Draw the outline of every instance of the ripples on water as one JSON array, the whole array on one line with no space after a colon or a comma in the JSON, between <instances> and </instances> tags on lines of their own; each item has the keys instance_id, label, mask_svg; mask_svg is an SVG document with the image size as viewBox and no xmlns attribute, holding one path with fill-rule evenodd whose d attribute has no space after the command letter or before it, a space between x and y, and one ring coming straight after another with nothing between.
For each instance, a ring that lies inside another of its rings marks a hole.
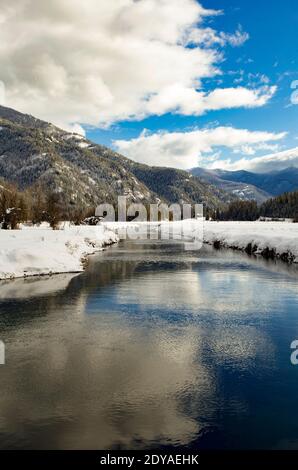
<instances>
[{"instance_id":1,"label":"ripples on water","mask_svg":"<svg viewBox=\"0 0 298 470\"><path fill-rule=\"evenodd\" d=\"M0 448L171 448L175 446L202 448L298 448L298 424L296 406L296 389L298 381L298 368L290 364L290 343L298 337L298 277L296 268L282 264L258 260L228 251L215 252L209 248L195 253L183 251L182 245L158 244L133 245L126 242L93 257L86 272L80 275L69 275L4 282L0 284L0 337L6 344L6 365L0 367Z\"/></svg>"}]
</instances>

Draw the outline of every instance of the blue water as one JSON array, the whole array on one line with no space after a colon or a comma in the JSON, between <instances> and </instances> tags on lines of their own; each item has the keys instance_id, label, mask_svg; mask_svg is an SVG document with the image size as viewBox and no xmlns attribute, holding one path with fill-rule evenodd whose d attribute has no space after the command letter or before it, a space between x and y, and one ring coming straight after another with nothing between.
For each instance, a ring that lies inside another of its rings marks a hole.
<instances>
[{"instance_id":1,"label":"blue water","mask_svg":"<svg viewBox=\"0 0 298 470\"><path fill-rule=\"evenodd\" d=\"M298 338L298 270L283 263L267 262L230 251L215 251L209 248L198 252L183 251L183 245L159 243L134 244L125 242L91 258L88 269L82 275L65 275L0 283L0 338L6 344L6 365L0 367L0 448L66 449L87 448L107 449L166 448L182 447L195 449L298 448L298 414L297 410L298 366L291 365L291 342Z\"/></svg>"}]
</instances>

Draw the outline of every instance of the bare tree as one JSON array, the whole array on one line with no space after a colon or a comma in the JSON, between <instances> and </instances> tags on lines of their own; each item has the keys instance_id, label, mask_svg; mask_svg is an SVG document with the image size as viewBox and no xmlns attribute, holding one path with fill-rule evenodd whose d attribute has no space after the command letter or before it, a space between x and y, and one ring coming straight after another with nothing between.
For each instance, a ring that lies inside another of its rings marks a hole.
<instances>
[{"instance_id":1,"label":"bare tree","mask_svg":"<svg viewBox=\"0 0 298 470\"><path fill-rule=\"evenodd\" d=\"M31 202L31 216L33 224L38 224L42 222L47 220L47 197L44 192L44 191L40 185L37 185L31 192L30 196Z\"/></svg>"},{"instance_id":2,"label":"bare tree","mask_svg":"<svg viewBox=\"0 0 298 470\"><path fill-rule=\"evenodd\" d=\"M6 184L5 187L1 185L0 198L0 213L1 223L2 229L17 229L19 224L20 223L26 221L28 216L28 204L24 195L20 193L14 185L10 184Z\"/></svg>"}]
</instances>

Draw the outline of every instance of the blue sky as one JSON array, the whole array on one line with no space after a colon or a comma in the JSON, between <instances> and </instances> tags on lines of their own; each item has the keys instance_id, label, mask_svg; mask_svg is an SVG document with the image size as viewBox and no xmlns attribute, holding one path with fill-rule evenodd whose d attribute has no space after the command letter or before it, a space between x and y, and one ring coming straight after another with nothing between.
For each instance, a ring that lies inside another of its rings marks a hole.
<instances>
[{"instance_id":1,"label":"blue sky","mask_svg":"<svg viewBox=\"0 0 298 470\"><path fill-rule=\"evenodd\" d=\"M113 147L113 140L137 138L144 128L151 132L157 132L161 130L184 132L196 128L220 126L232 126L236 128L243 128L253 131L288 132L287 136L279 142L281 150L298 146L298 130L297 126L298 106L291 104L291 83L298 78L298 3L291 0L275 1L270 2L257 0L202 0L204 8L219 10L224 10L224 14L206 19L205 25L232 34L240 24L242 29L249 34L249 39L240 47L225 47L223 52L224 58L221 64L222 76L204 80L204 89L208 91L218 86L223 87L235 86L235 83L247 86L252 83L255 87L262 78L268 80L270 84L278 87L274 96L265 106L249 109L244 108L234 109L224 109L206 113L202 116L186 116L170 113L159 116L151 116L142 120L124 121L116 123L106 130L102 129L87 129L87 136L94 141ZM235 162L241 154L233 154L230 149L222 149L222 158L230 157ZM254 156L263 155L272 152L261 150L257 150Z\"/></svg>"},{"instance_id":2,"label":"blue sky","mask_svg":"<svg viewBox=\"0 0 298 470\"><path fill-rule=\"evenodd\" d=\"M298 3L293 0L268 1L264 0L112 0L53 0L47 3L36 0L2 0L0 16L0 103L51 122L69 131L83 133L90 139L113 148L136 161L152 165L169 166L186 169L196 166L217 167L231 169L245 168L260 171L268 171L298 164L298 132L297 128L298 80L296 104L290 99L294 91L291 86L298 78Z\"/></svg>"}]
</instances>

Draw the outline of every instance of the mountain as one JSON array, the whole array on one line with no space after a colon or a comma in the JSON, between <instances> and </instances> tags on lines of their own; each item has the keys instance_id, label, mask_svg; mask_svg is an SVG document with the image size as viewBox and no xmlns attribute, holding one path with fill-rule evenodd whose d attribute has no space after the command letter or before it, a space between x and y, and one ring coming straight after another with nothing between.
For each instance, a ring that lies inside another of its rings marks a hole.
<instances>
[{"instance_id":1,"label":"mountain","mask_svg":"<svg viewBox=\"0 0 298 470\"><path fill-rule=\"evenodd\" d=\"M272 195L250 183L238 181L229 180L229 175L221 175L221 170L210 170L198 167L191 170L191 174L192 174L198 177L202 180L208 183L213 185L218 188L232 194L242 200L254 200L258 202L258 203L262 203L272 196ZM235 173L233 172L224 172L227 173Z\"/></svg>"},{"instance_id":2,"label":"mountain","mask_svg":"<svg viewBox=\"0 0 298 470\"><path fill-rule=\"evenodd\" d=\"M9 182L15 184L22 190L29 188L41 188L45 191L57 192L62 194L66 206L81 207L89 207L105 202L116 202L117 195L127 195L129 202L156 202L160 200L169 203L205 203L208 208L217 208L230 199L229 195L185 171L167 168L152 167L136 163L106 147L94 143L75 133L70 133L58 128L51 124L8 108L0 106L0 177Z\"/></svg>"},{"instance_id":3,"label":"mountain","mask_svg":"<svg viewBox=\"0 0 298 470\"><path fill-rule=\"evenodd\" d=\"M266 173L256 173L243 170L239 171L212 170L208 170L201 168L195 168L190 172L199 177L206 182L214 185L221 189L232 192L237 195L242 199L254 199L258 202L261 203L273 196L277 196L287 192L295 191L298 187L298 168L293 167L282 170Z\"/></svg>"},{"instance_id":4,"label":"mountain","mask_svg":"<svg viewBox=\"0 0 298 470\"><path fill-rule=\"evenodd\" d=\"M244 183L253 185L271 195L277 196L286 192L291 192L298 189L298 168L290 167L283 170L275 171L267 173L257 173L245 171L229 171L217 170L217 174L223 179L231 181Z\"/></svg>"},{"instance_id":5,"label":"mountain","mask_svg":"<svg viewBox=\"0 0 298 470\"><path fill-rule=\"evenodd\" d=\"M197 202L202 200L202 194L205 204L210 207L210 203L214 208L216 204L216 200L220 200L222 202L229 202L231 198L230 195L220 190L214 186L207 184L198 178L191 175L187 172L171 168L155 167L150 167L146 165L129 162L130 168L134 175L163 200L170 202L177 202L181 201L190 202Z\"/></svg>"}]
</instances>

